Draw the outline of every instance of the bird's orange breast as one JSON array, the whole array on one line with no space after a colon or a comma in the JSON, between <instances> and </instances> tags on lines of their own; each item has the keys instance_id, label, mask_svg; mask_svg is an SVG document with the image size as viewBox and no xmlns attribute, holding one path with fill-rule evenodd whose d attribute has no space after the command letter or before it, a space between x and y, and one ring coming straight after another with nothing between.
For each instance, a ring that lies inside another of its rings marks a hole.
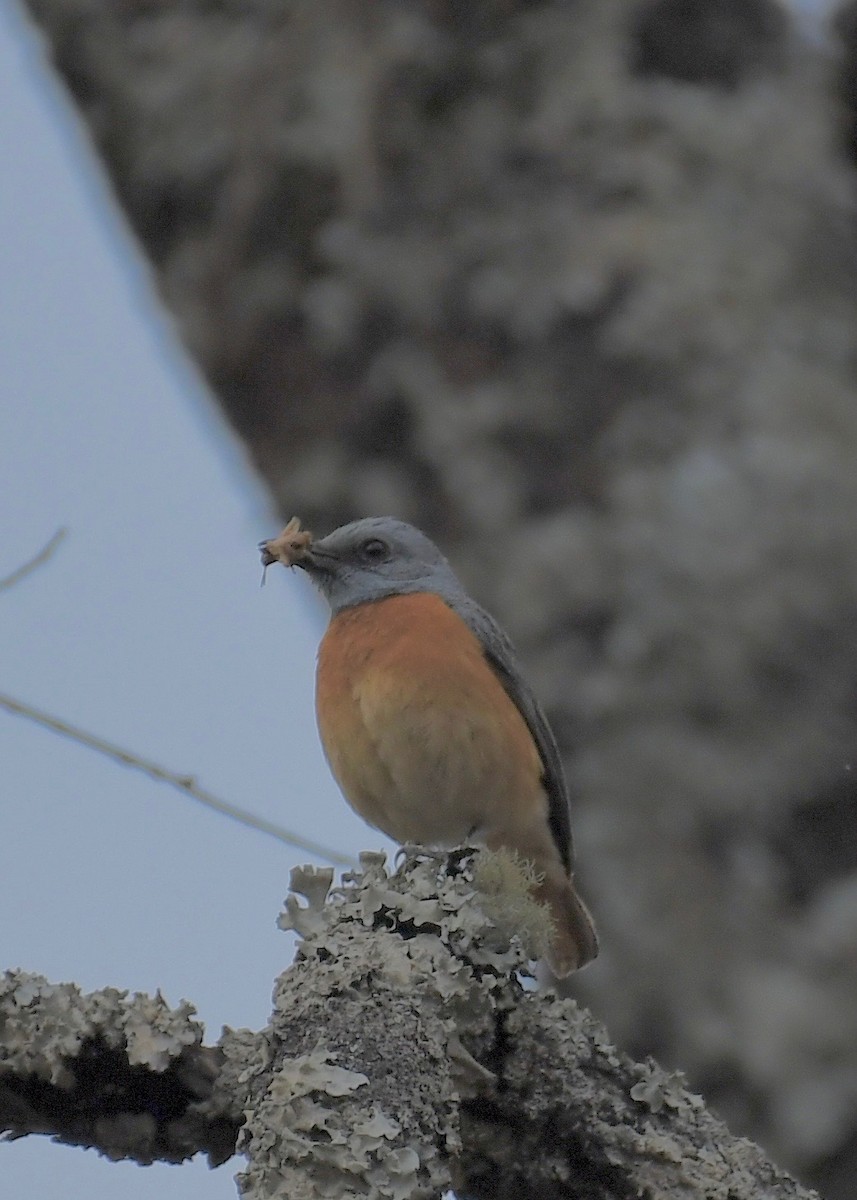
<instances>
[{"instance_id":1,"label":"bird's orange breast","mask_svg":"<svg viewBox=\"0 0 857 1200\"><path fill-rule=\"evenodd\" d=\"M484 656L480 642L465 623L440 597L425 592L391 597L344 610L333 618L319 650L317 681L317 713L321 737L331 768L348 801L367 821L397 840L439 845L458 844L476 835L490 843L492 831L528 827L546 812L540 756L526 723Z\"/></svg>"}]
</instances>

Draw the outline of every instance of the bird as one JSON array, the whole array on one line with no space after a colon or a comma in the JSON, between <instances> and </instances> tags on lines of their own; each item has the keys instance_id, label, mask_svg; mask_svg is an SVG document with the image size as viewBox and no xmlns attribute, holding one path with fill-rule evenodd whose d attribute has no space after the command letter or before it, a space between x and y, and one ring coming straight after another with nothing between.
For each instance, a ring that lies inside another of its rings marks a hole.
<instances>
[{"instance_id":1,"label":"bird","mask_svg":"<svg viewBox=\"0 0 857 1200\"><path fill-rule=\"evenodd\" d=\"M440 848L474 844L506 850L533 867L535 898L548 907L552 918L546 963L559 979L586 965L599 951L593 920L574 883L569 793L556 740L505 631L469 594L436 544L415 526L389 516L360 518L315 541L294 517L279 537L260 544L264 567L276 561L303 569L330 605L330 621L319 647L316 678L316 716L325 757L346 800L365 821L399 842Z\"/></svg>"}]
</instances>

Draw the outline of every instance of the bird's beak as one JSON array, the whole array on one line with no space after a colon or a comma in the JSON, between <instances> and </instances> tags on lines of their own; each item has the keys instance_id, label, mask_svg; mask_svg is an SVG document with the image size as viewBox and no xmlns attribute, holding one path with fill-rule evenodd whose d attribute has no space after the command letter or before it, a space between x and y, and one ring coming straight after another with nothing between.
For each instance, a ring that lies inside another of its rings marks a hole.
<instances>
[{"instance_id":1,"label":"bird's beak","mask_svg":"<svg viewBox=\"0 0 857 1200\"><path fill-rule=\"evenodd\" d=\"M290 565L297 567L310 573L312 573L314 566L312 561L313 551L312 547L307 547L299 557L296 557Z\"/></svg>"},{"instance_id":2,"label":"bird's beak","mask_svg":"<svg viewBox=\"0 0 857 1200\"><path fill-rule=\"evenodd\" d=\"M301 555L294 560L293 565L305 570L309 575L320 574L328 574L332 572L336 558L334 554L325 550L323 543L315 543L306 547Z\"/></svg>"}]
</instances>

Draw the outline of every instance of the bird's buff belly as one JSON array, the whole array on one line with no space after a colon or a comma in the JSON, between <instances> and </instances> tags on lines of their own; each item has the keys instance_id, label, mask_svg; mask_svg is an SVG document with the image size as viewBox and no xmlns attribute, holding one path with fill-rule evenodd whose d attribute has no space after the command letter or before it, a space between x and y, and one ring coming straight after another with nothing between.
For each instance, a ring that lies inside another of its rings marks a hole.
<instances>
[{"instance_id":1,"label":"bird's buff belly","mask_svg":"<svg viewBox=\"0 0 857 1200\"><path fill-rule=\"evenodd\" d=\"M489 839L493 828L529 823L535 809L544 807L540 760L527 726L484 657L477 639L437 597L405 596L344 612L332 624L320 649L317 700L319 727L329 764L347 800L365 820L397 840L442 846ZM431 620L434 631L414 639L414 622Z\"/></svg>"}]
</instances>

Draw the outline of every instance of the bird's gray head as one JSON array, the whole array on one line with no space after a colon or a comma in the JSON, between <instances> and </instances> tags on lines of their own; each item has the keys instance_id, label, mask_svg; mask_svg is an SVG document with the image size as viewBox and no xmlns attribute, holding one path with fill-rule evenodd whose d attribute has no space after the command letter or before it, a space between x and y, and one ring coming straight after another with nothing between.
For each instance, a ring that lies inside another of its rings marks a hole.
<instances>
[{"instance_id":1,"label":"bird's gray head","mask_svg":"<svg viewBox=\"0 0 857 1200\"><path fill-rule=\"evenodd\" d=\"M338 528L324 538L313 542L295 564L307 572L328 600L334 613L346 608L392 595L417 592L433 592L451 601L464 595L464 590L447 561L429 538L415 527L391 517L368 517Z\"/></svg>"}]
</instances>

